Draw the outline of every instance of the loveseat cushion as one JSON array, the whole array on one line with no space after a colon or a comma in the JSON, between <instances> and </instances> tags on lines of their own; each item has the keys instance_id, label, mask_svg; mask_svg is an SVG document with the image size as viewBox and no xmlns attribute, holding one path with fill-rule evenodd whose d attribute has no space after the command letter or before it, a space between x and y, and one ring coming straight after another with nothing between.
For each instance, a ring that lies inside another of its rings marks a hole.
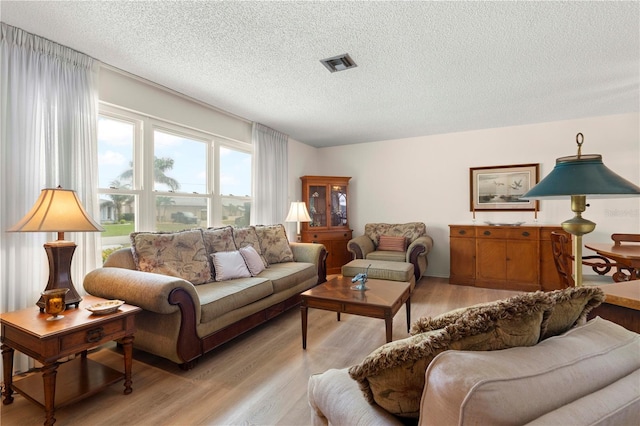
<instances>
[{"instance_id":1,"label":"loveseat cushion","mask_svg":"<svg viewBox=\"0 0 640 426\"><path fill-rule=\"evenodd\" d=\"M154 232L135 232L130 234L132 253L137 269L144 272L150 272L182 278L196 285L202 284L212 280L210 264L205 247L202 231L199 229L172 233Z\"/></svg>"},{"instance_id":2,"label":"loveseat cushion","mask_svg":"<svg viewBox=\"0 0 640 426\"><path fill-rule=\"evenodd\" d=\"M272 282L273 288L276 293L292 288L309 279L317 277L317 270L314 264L303 262L288 262L282 263L274 264L260 273L259 277L268 279Z\"/></svg>"},{"instance_id":3,"label":"loveseat cushion","mask_svg":"<svg viewBox=\"0 0 640 426\"><path fill-rule=\"evenodd\" d=\"M550 316L542 333L540 340L563 333L576 325L585 324L587 316L592 309L598 306L603 302L605 297L603 292L599 287L591 286L582 286L580 287L571 287L566 289L553 291L547 293L553 303L553 308L551 311Z\"/></svg>"},{"instance_id":4,"label":"loveseat cushion","mask_svg":"<svg viewBox=\"0 0 640 426\"><path fill-rule=\"evenodd\" d=\"M365 397L371 403L376 403L391 413L405 417L419 417L420 399L424 385L424 374L429 364L437 354L450 349L477 351L497 350L513 347L534 345L538 342L542 323L551 305L549 298L541 292L523 294L489 305L469 310L451 323L438 329L416 334L408 338L388 343L375 350L359 364L351 367L348 372L354 380L358 381Z\"/></svg>"},{"instance_id":5,"label":"loveseat cushion","mask_svg":"<svg viewBox=\"0 0 640 426\"><path fill-rule=\"evenodd\" d=\"M250 277L218 282L213 282L195 287L199 297L202 312L201 321L202 323L214 320L224 314L252 303L273 294L273 285L268 279L257 277Z\"/></svg>"},{"instance_id":6,"label":"loveseat cushion","mask_svg":"<svg viewBox=\"0 0 640 426\"><path fill-rule=\"evenodd\" d=\"M265 259L269 265L287 262L294 262L295 260L289 244L285 229L281 224L276 225L271 225L267 226L261 225L255 227L260 243L260 248Z\"/></svg>"},{"instance_id":7,"label":"loveseat cushion","mask_svg":"<svg viewBox=\"0 0 640 426\"><path fill-rule=\"evenodd\" d=\"M640 336L606 320L595 318L582 326L571 329L564 334L552 337L532 347L525 348L521 347L491 352L448 351L440 354L433 360L426 373L426 384L422 398L420 425L475 424L478 418L486 425L521 425L606 388L640 369ZM597 424L594 418L579 422L579 414L589 410L596 411L603 402L592 400L593 407L583 407L584 402L574 405L575 417L568 416L569 422L551 417L540 423L548 425L575 424ZM627 388L626 394L638 393L638 381ZM619 409L624 409L623 404L618 404ZM609 414L615 414L614 408Z\"/></svg>"}]
</instances>

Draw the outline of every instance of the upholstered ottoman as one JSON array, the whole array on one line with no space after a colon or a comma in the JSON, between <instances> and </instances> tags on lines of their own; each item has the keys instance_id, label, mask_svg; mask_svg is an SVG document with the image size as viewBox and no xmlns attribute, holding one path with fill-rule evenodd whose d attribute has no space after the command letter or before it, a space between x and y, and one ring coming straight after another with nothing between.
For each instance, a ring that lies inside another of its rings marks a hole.
<instances>
[{"instance_id":1,"label":"upholstered ottoman","mask_svg":"<svg viewBox=\"0 0 640 426\"><path fill-rule=\"evenodd\" d=\"M346 277L353 277L360 273L365 272L369 266L368 275L369 278L393 281L410 282L412 292L415 286L414 265L410 263L403 262L361 259L355 259L342 267L342 275Z\"/></svg>"}]
</instances>

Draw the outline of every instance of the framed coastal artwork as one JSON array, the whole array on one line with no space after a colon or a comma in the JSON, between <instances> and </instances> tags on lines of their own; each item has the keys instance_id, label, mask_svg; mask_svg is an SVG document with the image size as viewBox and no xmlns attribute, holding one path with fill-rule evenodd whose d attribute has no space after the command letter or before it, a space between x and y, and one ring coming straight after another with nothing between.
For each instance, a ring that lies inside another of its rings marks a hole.
<instances>
[{"instance_id":1,"label":"framed coastal artwork","mask_svg":"<svg viewBox=\"0 0 640 426\"><path fill-rule=\"evenodd\" d=\"M538 211L538 201L521 199L522 195L538 183L539 175L539 163L534 164L527 164L481 167L470 168L470 211L509 211L513 210L526 211Z\"/></svg>"}]
</instances>

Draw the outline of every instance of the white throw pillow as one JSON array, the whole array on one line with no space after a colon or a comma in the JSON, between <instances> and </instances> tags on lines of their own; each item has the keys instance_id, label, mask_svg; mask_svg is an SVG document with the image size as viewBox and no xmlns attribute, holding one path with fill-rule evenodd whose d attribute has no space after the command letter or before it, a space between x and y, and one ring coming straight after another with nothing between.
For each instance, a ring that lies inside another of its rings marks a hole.
<instances>
[{"instance_id":1,"label":"white throw pillow","mask_svg":"<svg viewBox=\"0 0 640 426\"><path fill-rule=\"evenodd\" d=\"M251 277L251 274L248 269L242 256L239 251L229 251L227 252L218 252L211 254L211 257L214 265L215 273L215 281L223 281L238 278Z\"/></svg>"},{"instance_id":2,"label":"white throw pillow","mask_svg":"<svg viewBox=\"0 0 640 426\"><path fill-rule=\"evenodd\" d=\"M256 276L266 269L263 262L258 253L253 246L248 246L242 247L239 251L245 262L252 276Z\"/></svg>"}]
</instances>

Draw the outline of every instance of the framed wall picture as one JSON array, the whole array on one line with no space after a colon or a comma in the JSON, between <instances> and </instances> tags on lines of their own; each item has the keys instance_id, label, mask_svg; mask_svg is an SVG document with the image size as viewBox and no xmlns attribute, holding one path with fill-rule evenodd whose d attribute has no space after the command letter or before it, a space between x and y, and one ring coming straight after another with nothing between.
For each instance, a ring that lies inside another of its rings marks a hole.
<instances>
[{"instance_id":1,"label":"framed wall picture","mask_svg":"<svg viewBox=\"0 0 640 426\"><path fill-rule=\"evenodd\" d=\"M529 211L538 211L538 201L521 199L519 198L538 182L539 176L539 164L528 164L482 167L470 168L470 211L508 211L512 210Z\"/></svg>"}]
</instances>

